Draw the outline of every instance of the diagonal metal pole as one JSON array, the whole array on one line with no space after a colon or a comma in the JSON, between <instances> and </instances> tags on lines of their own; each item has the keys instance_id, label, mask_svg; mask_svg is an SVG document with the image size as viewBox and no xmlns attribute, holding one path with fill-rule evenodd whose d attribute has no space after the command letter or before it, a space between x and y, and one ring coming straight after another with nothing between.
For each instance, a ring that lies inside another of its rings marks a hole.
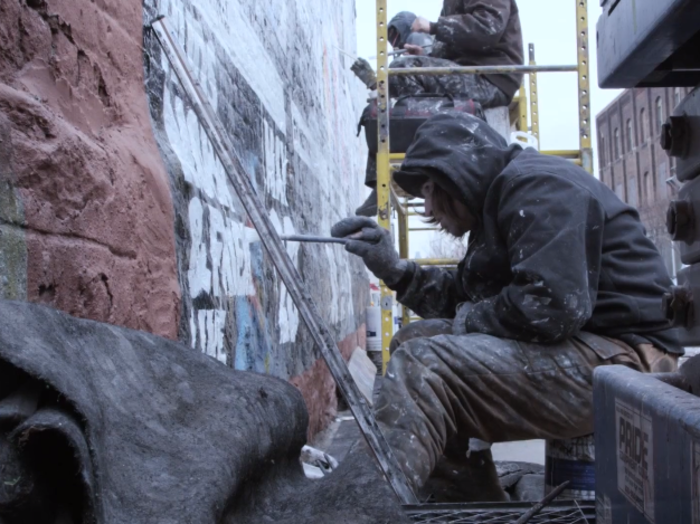
<instances>
[{"instance_id":1,"label":"diagonal metal pole","mask_svg":"<svg viewBox=\"0 0 700 524\"><path fill-rule=\"evenodd\" d=\"M163 15L151 22L151 27L190 101L195 112L260 238L270 256L312 337L319 348L330 371L348 404L362 433L390 484L403 504L418 503L390 447L381 432L370 408L357 387L340 352L327 327L318 312L309 293L304 289L301 277L286 251L234 150L220 121L191 72L185 53L168 30Z\"/></svg>"},{"instance_id":2,"label":"diagonal metal pole","mask_svg":"<svg viewBox=\"0 0 700 524\"><path fill-rule=\"evenodd\" d=\"M529 522L547 506L563 492L565 488L569 485L570 481L566 481L555 488L539 502L519 518L514 524L525 524Z\"/></svg>"}]
</instances>

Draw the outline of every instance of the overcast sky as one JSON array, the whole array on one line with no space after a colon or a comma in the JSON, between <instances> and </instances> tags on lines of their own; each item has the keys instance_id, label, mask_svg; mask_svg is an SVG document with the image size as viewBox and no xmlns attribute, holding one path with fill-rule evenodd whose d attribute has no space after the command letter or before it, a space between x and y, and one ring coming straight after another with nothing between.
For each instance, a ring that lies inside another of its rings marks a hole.
<instances>
[{"instance_id":1,"label":"overcast sky","mask_svg":"<svg viewBox=\"0 0 700 524\"><path fill-rule=\"evenodd\" d=\"M529 43L535 43L536 57L538 65L563 65L576 63L576 23L575 14L576 0L518 0L527 60L527 47ZM578 149L577 77L575 73L549 73L538 75L541 147L548 150ZM589 0L589 35L591 74L591 104L594 127L596 115L619 94L620 90L603 90L597 87L597 71L595 27L601 11L598 0ZM376 35L375 0L356 0L358 55L366 57L376 55ZM401 10L411 11L432 21L437 20L442 4L442 0L388 0L388 19ZM428 234L414 233L412 237L419 242L412 242L411 256L415 255L414 247L422 249L421 255L427 255L425 246ZM595 151L596 145L594 128L593 145ZM418 234L424 238L415 238Z\"/></svg>"}]
</instances>

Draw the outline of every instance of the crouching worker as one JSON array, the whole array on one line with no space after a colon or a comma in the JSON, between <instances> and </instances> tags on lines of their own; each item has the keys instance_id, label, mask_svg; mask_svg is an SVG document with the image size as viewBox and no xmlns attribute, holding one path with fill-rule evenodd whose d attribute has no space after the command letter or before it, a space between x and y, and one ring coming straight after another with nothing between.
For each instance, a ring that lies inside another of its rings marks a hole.
<instances>
[{"instance_id":1,"label":"crouching worker","mask_svg":"<svg viewBox=\"0 0 700 524\"><path fill-rule=\"evenodd\" d=\"M375 405L377 420L414 489L422 487L443 455L460 458L472 472L473 486L491 500L503 499L488 443L532 439L567 439L593 433L592 376L597 365L622 364L643 372L668 372L677 368L677 359L683 352L661 311L662 294L672 285L659 252L645 234L636 210L623 203L612 191L582 169L565 160L507 144L496 131L474 116L453 114L433 116L420 127L394 180L408 193L425 199L425 216L455 238L470 233L468 252L456 270L422 267L398 257L389 232L367 217L344 218L331 229L334 237L350 237L345 250L362 257L368 269L395 291L399 301L425 319L402 328L391 343L392 356Z\"/></svg>"}]
</instances>

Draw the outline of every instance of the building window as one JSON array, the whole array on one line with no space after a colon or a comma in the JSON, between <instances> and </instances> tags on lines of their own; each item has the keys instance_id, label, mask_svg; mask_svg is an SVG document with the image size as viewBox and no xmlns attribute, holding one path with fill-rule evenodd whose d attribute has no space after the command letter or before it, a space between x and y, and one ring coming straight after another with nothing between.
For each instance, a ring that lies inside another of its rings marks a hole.
<instances>
[{"instance_id":1,"label":"building window","mask_svg":"<svg viewBox=\"0 0 700 524\"><path fill-rule=\"evenodd\" d=\"M633 133L632 124L630 119L628 119L626 123L626 128L627 152L631 152L633 148Z\"/></svg>"},{"instance_id":2,"label":"building window","mask_svg":"<svg viewBox=\"0 0 700 524\"><path fill-rule=\"evenodd\" d=\"M664 112L662 98L657 96L656 103L656 134L660 134L662 126L664 122Z\"/></svg>"},{"instance_id":3,"label":"building window","mask_svg":"<svg viewBox=\"0 0 700 524\"><path fill-rule=\"evenodd\" d=\"M650 203L653 199L654 190L653 181L653 177L651 177L648 171L643 174L643 203Z\"/></svg>"},{"instance_id":4,"label":"building window","mask_svg":"<svg viewBox=\"0 0 700 524\"><path fill-rule=\"evenodd\" d=\"M667 185L666 180L669 178L668 173L668 166L666 162L661 162L658 167L659 176L660 194L662 198L667 196L667 189L666 191Z\"/></svg>"},{"instance_id":5,"label":"building window","mask_svg":"<svg viewBox=\"0 0 700 524\"><path fill-rule=\"evenodd\" d=\"M627 204L633 207L638 207L638 189L637 178L633 177L627 180Z\"/></svg>"},{"instance_id":6,"label":"building window","mask_svg":"<svg viewBox=\"0 0 700 524\"><path fill-rule=\"evenodd\" d=\"M615 127L614 134L614 158L619 160L620 156L620 138L619 129Z\"/></svg>"},{"instance_id":7,"label":"building window","mask_svg":"<svg viewBox=\"0 0 700 524\"><path fill-rule=\"evenodd\" d=\"M605 166L606 151L605 150L605 137L601 135L600 137L599 156L599 164L601 168Z\"/></svg>"},{"instance_id":8,"label":"building window","mask_svg":"<svg viewBox=\"0 0 700 524\"><path fill-rule=\"evenodd\" d=\"M645 120L646 116L644 107L640 111L640 143L643 143L642 144L646 142L646 124Z\"/></svg>"},{"instance_id":9,"label":"building window","mask_svg":"<svg viewBox=\"0 0 700 524\"><path fill-rule=\"evenodd\" d=\"M675 88L674 93L674 107L678 107L682 101L682 97L681 88Z\"/></svg>"}]
</instances>

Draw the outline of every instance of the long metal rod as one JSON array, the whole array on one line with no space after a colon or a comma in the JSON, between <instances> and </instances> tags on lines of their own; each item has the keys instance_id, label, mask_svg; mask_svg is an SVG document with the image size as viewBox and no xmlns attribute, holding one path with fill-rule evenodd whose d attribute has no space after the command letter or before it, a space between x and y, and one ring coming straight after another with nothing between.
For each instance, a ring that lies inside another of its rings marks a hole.
<instances>
[{"instance_id":1,"label":"long metal rod","mask_svg":"<svg viewBox=\"0 0 700 524\"><path fill-rule=\"evenodd\" d=\"M548 505L561 494L568 485L570 481L566 481L555 488L539 502L536 504L519 518L514 524L525 524L531 521L533 517L540 513L542 509Z\"/></svg>"},{"instance_id":2,"label":"long metal rod","mask_svg":"<svg viewBox=\"0 0 700 524\"><path fill-rule=\"evenodd\" d=\"M408 208L404 207L400 201L397 207L398 213L397 213L399 237L399 256L403 259L409 259L409 215ZM402 326L407 326L410 322L410 313L408 308L404 305L401 306L402 320Z\"/></svg>"},{"instance_id":3,"label":"long metal rod","mask_svg":"<svg viewBox=\"0 0 700 524\"><path fill-rule=\"evenodd\" d=\"M400 50L396 50L389 52L387 52L387 56L399 56L408 52L408 50L404 49L398 49ZM378 55L374 55L376 56L371 56L366 58L366 60L376 60L378 57ZM423 50L427 48L432 47L433 43L428 45L420 46Z\"/></svg>"},{"instance_id":4,"label":"long metal rod","mask_svg":"<svg viewBox=\"0 0 700 524\"><path fill-rule=\"evenodd\" d=\"M378 127L377 174L378 224L382 227L391 231L391 214L390 191L391 180L390 157L389 97L388 36L387 13L387 0L376 0L377 44L377 98L378 116L377 121ZM393 319L393 293L384 283L380 281L381 336L382 344L382 374L386 373L387 366L390 359L389 345L393 335L394 324Z\"/></svg>"},{"instance_id":5,"label":"long metal rod","mask_svg":"<svg viewBox=\"0 0 700 524\"><path fill-rule=\"evenodd\" d=\"M252 223L256 229L265 248L268 252L299 312L338 386L348 403L362 433L392 488L403 503L415 503L416 499L390 447L381 432L370 408L354 381L328 328L316 309L310 294L303 286L301 277L289 256L252 184L232 146L222 125L204 94L199 83L193 76L184 52L167 29L163 17L158 17L151 25L166 56L189 98L193 109L206 133Z\"/></svg>"},{"instance_id":6,"label":"long metal rod","mask_svg":"<svg viewBox=\"0 0 700 524\"><path fill-rule=\"evenodd\" d=\"M530 94L530 132L538 141L539 146L541 149L540 125L539 113L538 90L537 73L533 72L529 74ZM536 65L535 56L535 47L533 43L529 43L529 64L534 67Z\"/></svg>"},{"instance_id":7,"label":"long metal rod","mask_svg":"<svg viewBox=\"0 0 700 524\"><path fill-rule=\"evenodd\" d=\"M519 92L518 107L518 130L526 133L529 131L528 124L528 98L526 90L524 84L520 88Z\"/></svg>"},{"instance_id":8,"label":"long metal rod","mask_svg":"<svg viewBox=\"0 0 700 524\"><path fill-rule=\"evenodd\" d=\"M578 72L578 65L552 66L539 66L523 65L521 66L475 66L453 67L431 67L399 68L392 68L388 70L389 74L393 76L398 75L446 75L469 74L487 74L535 73L540 72L544 73L559 72Z\"/></svg>"},{"instance_id":9,"label":"long metal rod","mask_svg":"<svg viewBox=\"0 0 700 524\"><path fill-rule=\"evenodd\" d=\"M429 258L424 259L412 259L413 262L420 266L457 266L461 260L457 259L449 259Z\"/></svg>"},{"instance_id":10,"label":"long metal rod","mask_svg":"<svg viewBox=\"0 0 700 524\"><path fill-rule=\"evenodd\" d=\"M305 235L288 235L279 237L283 241L301 242L316 243L333 243L342 244L346 244L348 239L344 238L323 237L319 236Z\"/></svg>"},{"instance_id":11,"label":"long metal rod","mask_svg":"<svg viewBox=\"0 0 700 524\"><path fill-rule=\"evenodd\" d=\"M579 111L580 144L582 167L593 175L593 159L591 133L589 63L589 37L588 14L587 8L588 0L576 0L577 48Z\"/></svg>"}]
</instances>

